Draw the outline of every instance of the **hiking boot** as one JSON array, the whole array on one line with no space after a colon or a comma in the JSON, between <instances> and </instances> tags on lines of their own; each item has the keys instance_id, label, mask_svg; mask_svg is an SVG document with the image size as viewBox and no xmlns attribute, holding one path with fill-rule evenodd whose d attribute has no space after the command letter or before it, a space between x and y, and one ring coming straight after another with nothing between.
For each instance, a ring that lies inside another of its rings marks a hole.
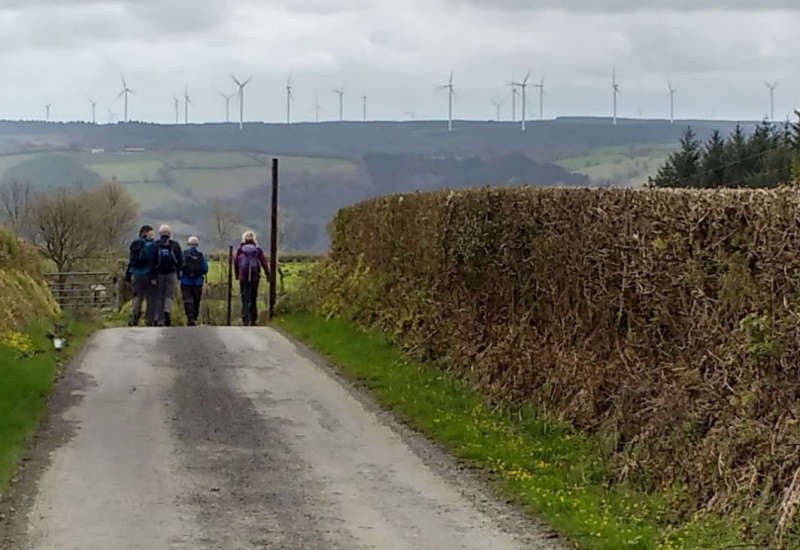
<instances>
[{"instance_id":1,"label":"hiking boot","mask_svg":"<svg viewBox=\"0 0 800 550\"><path fill-rule=\"evenodd\" d=\"M137 327L139 324L139 318L135 316L131 316L129 319L128 324L129 327Z\"/></svg>"},{"instance_id":2,"label":"hiking boot","mask_svg":"<svg viewBox=\"0 0 800 550\"><path fill-rule=\"evenodd\" d=\"M171 313L165 313L164 316L164 326L167 327L171 327Z\"/></svg>"},{"instance_id":3,"label":"hiking boot","mask_svg":"<svg viewBox=\"0 0 800 550\"><path fill-rule=\"evenodd\" d=\"M192 320L188 321L188 326L191 327L196 327L197 325L197 324L196 320Z\"/></svg>"}]
</instances>

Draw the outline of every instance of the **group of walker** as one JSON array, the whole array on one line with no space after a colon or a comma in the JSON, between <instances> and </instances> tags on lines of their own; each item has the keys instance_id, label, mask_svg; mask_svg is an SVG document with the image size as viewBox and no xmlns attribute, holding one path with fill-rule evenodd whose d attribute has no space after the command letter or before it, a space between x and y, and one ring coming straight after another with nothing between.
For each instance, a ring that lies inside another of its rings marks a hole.
<instances>
[{"instance_id":1,"label":"group of walker","mask_svg":"<svg viewBox=\"0 0 800 550\"><path fill-rule=\"evenodd\" d=\"M134 295L128 326L138 326L142 316L142 307L146 302L145 325L151 327L168 327L172 325L172 308L179 281L188 326L197 326L206 277L209 271L208 257L199 249L199 239L195 236L189 237L187 250L183 250L178 242L172 239L172 229L166 224L159 228L157 240L153 226L145 225L140 228L138 238L131 243L129 250L129 260L126 272L126 279L132 286ZM244 326L255 326L258 321L257 298L262 269L269 281L269 264L265 254L258 244L254 232L246 231L236 252L234 263L235 274L240 284L242 307L242 321Z\"/></svg>"}]
</instances>

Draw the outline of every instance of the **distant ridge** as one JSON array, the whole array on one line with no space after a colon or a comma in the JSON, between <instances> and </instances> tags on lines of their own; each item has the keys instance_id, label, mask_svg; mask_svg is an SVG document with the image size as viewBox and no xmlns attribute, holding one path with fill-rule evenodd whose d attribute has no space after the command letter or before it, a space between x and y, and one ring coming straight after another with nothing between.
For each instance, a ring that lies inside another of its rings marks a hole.
<instances>
[{"instance_id":1,"label":"distant ridge","mask_svg":"<svg viewBox=\"0 0 800 550\"><path fill-rule=\"evenodd\" d=\"M368 152L454 156L474 156L491 157L509 154L525 154L536 157L547 158L604 147L678 143L685 126L691 125L699 139L705 139L715 129L727 134L735 128L736 122L715 120L680 120L672 124L665 120L619 119L618 126L612 126L608 117L562 117L554 120L530 121L526 132L521 132L517 122L454 121L454 132L447 132L447 123L440 121L399 122L395 121L302 123L292 125L255 122L246 123L242 132L236 124L215 123L182 125L146 123L95 125L83 122L49 123L34 121L0 121L0 153L5 154L35 150L57 150L142 148L148 150L164 150L181 149L264 152L279 154L361 159ZM757 122L742 122L745 131L751 131Z\"/></svg>"}]
</instances>

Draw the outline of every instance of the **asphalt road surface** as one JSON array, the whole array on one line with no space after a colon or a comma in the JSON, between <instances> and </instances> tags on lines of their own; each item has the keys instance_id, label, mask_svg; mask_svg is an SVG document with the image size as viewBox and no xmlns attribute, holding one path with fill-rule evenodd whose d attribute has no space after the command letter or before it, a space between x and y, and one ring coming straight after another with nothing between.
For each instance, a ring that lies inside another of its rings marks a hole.
<instances>
[{"instance_id":1,"label":"asphalt road surface","mask_svg":"<svg viewBox=\"0 0 800 550\"><path fill-rule=\"evenodd\" d=\"M4 550L137 550L361 549L502 550L559 548L554 539L513 509L490 498L484 486L437 449L401 427L357 391L353 391L317 359L274 330L252 328L112 329L97 334L66 374L53 400L53 410L12 495L0 508L0 547Z\"/></svg>"}]
</instances>

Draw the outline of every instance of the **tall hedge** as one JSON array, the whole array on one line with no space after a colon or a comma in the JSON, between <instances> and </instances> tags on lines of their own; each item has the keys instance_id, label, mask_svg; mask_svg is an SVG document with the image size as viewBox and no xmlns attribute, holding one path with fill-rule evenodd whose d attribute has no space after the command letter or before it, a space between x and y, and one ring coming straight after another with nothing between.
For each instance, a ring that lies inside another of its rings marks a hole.
<instances>
[{"instance_id":1,"label":"tall hedge","mask_svg":"<svg viewBox=\"0 0 800 550\"><path fill-rule=\"evenodd\" d=\"M58 311L58 307L44 279L42 261L36 250L31 246L22 242L11 232L0 225L0 337L4 331L17 328L26 323L40 317L53 317Z\"/></svg>"},{"instance_id":2,"label":"tall hedge","mask_svg":"<svg viewBox=\"0 0 800 550\"><path fill-rule=\"evenodd\" d=\"M533 403L539 410L601 435L610 448L618 477L634 479L651 487L685 483L709 507L762 506L780 520L782 531L797 523L800 495L800 195L792 191L716 191L528 189L524 188L391 196L342 210L334 220L332 254L317 283L316 305L329 314L349 315L365 325L381 328L417 354L439 361L478 382L490 397L515 405Z\"/></svg>"}]
</instances>

